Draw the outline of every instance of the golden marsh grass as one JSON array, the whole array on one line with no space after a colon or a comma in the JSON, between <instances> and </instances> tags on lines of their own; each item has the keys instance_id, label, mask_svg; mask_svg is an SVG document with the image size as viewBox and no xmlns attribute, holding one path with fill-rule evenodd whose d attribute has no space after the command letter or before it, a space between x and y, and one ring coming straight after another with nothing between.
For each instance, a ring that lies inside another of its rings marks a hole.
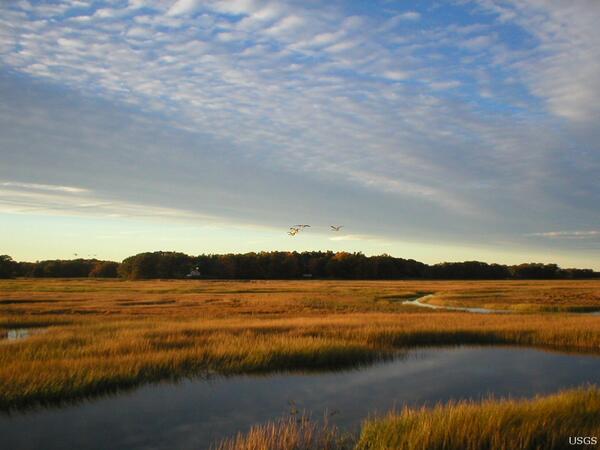
<instances>
[{"instance_id":1,"label":"golden marsh grass","mask_svg":"<svg viewBox=\"0 0 600 450\"><path fill-rule=\"evenodd\" d=\"M269 281L247 282L208 281L29 280L0 281L0 331L25 327L45 328L44 332L20 341L0 343L0 409L5 410L43 403L64 401L134 386L147 382L214 373L229 374L249 372L332 369L367 363L390 355L402 348L420 345L494 344L536 346L545 348L600 353L600 317L572 314L473 315L468 313L431 311L402 304L402 300L426 293L469 297L501 290L509 297L535 302L541 288L569 297L573 290L580 302L594 303L600 286L600 281L495 282L351 281ZM549 296L546 301L548 305L562 301L560 296Z\"/></svg>"},{"instance_id":2,"label":"golden marsh grass","mask_svg":"<svg viewBox=\"0 0 600 450\"><path fill-rule=\"evenodd\" d=\"M432 408L409 408L391 412L384 416L365 420L358 435L343 434L334 427L302 417L298 419L291 417L253 427L250 432L225 440L214 447L215 450L393 450L557 450L587 447L569 445L569 438L577 436L600 437L600 389L593 387L565 391L554 395L527 400L498 400L490 399L480 402L464 401L438 405Z\"/></svg>"}]
</instances>

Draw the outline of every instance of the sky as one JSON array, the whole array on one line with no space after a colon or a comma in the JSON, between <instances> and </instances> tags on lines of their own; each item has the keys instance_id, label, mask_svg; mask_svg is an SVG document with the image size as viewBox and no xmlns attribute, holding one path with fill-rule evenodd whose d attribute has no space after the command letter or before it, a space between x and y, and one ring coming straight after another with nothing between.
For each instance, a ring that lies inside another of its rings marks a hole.
<instances>
[{"instance_id":1,"label":"sky","mask_svg":"<svg viewBox=\"0 0 600 450\"><path fill-rule=\"evenodd\" d=\"M502 263L555 262L564 267L600 267L600 2L595 0L571 2L555 0L358 1L160 0L1 0L0 5L0 252L22 261L87 256L117 260L142 251L175 250L190 254L282 250L341 250L412 258L426 262L477 260ZM312 226L293 237L286 235L288 227L302 222ZM329 225L345 225L339 232L330 231Z\"/></svg>"}]
</instances>

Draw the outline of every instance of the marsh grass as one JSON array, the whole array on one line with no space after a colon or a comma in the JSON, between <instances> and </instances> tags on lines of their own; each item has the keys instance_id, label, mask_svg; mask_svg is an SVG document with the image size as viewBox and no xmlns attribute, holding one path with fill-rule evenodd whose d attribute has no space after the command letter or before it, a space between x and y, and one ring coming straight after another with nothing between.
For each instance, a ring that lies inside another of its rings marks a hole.
<instances>
[{"instance_id":1,"label":"marsh grass","mask_svg":"<svg viewBox=\"0 0 600 450\"><path fill-rule=\"evenodd\" d=\"M600 286L600 282L573 283L569 282L379 282L287 281L268 282L178 281L10 280L0 282L0 331L12 328L43 327L45 332L17 342L0 342L0 410L9 410L103 394L149 382L215 374L264 373L282 371L328 370L355 367L391 357L401 349L417 346L474 344L531 346L581 352L600 353L600 318L559 314L476 315L465 313L430 311L404 305L395 299L413 297L424 291L456 296L463 293L507 292L514 288L513 297L523 298L530 290L533 297L541 290L553 289L568 297L573 289L591 302Z\"/></svg>"},{"instance_id":2,"label":"marsh grass","mask_svg":"<svg viewBox=\"0 0 600 450\"><path fill-rule=\"evenodd\" d=\"M479 403L467 401L451 403L430 408L414 409L407 408L398 412L392 412L381 418L370 419L363 424L356 450L426 450L430 449L461 450L499 449L508 450L562 450L568 448L582 448L569 445L569 436L595 436L600 438L600 390L595 387L573 390L531 400L487 400Z\"/></svg>"},{"instance_id":3,"label":"marsh grass","mask_svg":"<svg viewBox=\"0 0 600 450\"><path fill-rule=\"evenodd\" d=\"M297 417L292 415L281 419L252 427L248 433L240 433L233 438L224 440L211 448L211 450L350 450L354 448L355 436L342 432L336 427L329 424L327 420L321 423L313 420L307 414Z\"/></svg>"},{"instance_id":4,"label":"marsh grass","mask_svg":"<svg viewBox=\"0 0 600 450\"><path fill-rule=\"evenodd\" d=\"M253 427L248 433L241 433L214 446L212 450L340 450L344 449L369 450L559 450L583 447L569 445L569 437L580 436L600 436L600 390L596 387L586 387L528 400L496 400L491 398L480 402L464 401L438 405L431 408L405 408L399 411L393 411L384 416L365 420L358 435L343 433L326 421L320 422L311 421L309 417L303 415L299 420L292 416Z\"/></svg>"},{"instance_id":5,"label":"marsh grass","mask_svg":"<svg viewBox=\"0 0 600 450\"><path fill-rule=\"evenodd\" d=\"M510 310L527 313L536 312L564 312L583 313L600 311L600 292L597 281L588 280L559 282L541 281L512 282L496 283L492 282L487 286L481 286L476 283L463 289L451 289L438 291L435 296L427 300L428 303L442 306L463 307L477 307L481 308Z\"/></svg>"}]
</instances>

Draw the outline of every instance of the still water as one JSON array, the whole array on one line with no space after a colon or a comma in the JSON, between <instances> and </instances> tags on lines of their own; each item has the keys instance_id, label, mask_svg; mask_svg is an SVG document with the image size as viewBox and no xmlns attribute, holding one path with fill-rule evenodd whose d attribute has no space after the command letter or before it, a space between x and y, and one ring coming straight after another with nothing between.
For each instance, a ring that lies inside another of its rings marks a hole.
<instances>
[{"instance_id":1,"label":"still water","mask_svg":"<svg viewBox=\"0 0 600 450\"><path fill-rule=\"evenodd\" d=\"M241 376L149 385L126 393L82 402L74 406L42 409L31 412L0 415L0 448L14 449L206 449L214 441L248 429L251 425L289 414L292 406L312 412L314 418L322 417L326 411L336 412L331 419L335 424L348 429L358 426L367 415L406 405L421 405L457 399L477 399L491 395L521 397L547 393L588 383L600 384L600 357L546 352L537 350L500 347L455 347L417 349L396 360L345 372L302 374L282 374L267 376Z\"/></svg>"}]
</instances>

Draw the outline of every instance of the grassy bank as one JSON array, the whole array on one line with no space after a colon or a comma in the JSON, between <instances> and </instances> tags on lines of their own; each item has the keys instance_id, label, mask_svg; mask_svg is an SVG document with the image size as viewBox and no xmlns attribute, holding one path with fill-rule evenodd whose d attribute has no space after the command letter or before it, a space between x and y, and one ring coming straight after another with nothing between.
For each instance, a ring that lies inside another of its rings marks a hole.
<instances>
[{"instance_id":1,"label":"grassy bank","mask_svg":"<svg viewBox=\"0 0 600 450\"><path fill-rule=\"evenodd\" d=\"M567 448L594 448L595 445L569 445L569 437L582 436L594 436L600 439L600 390L594 387L565 391L554 395L527 400L489 400L481 402L460 402L437 406L433 408L409 409L390 413L386 416L365 420L358 436L343 435L335 428L302 418L296 421L293 417L255 427L247 434L241 434L215 446L215 450L318 450L322 449L337 450L355 449L362 450L559 450Z\"/></svg>"},{"instance_id":2,"label":"grassy bank","mask_svg":"<svg viewBox=\"0 0 600 450\"><path fill-rule=\"evenodd\" d=\"M582 313L600 311L600 289L594 289L595 281L582 281L561 283L522 281L513 281L515 282L480 286L475 285L463 290L443 290L436 292L435 296L427 300L428 303L441 306L460 307L473 307L529 313L534 312L565 312Z\"/></svg>"},{"instance_id":3,"label":"grassy bank","mask_svg":"<svg viewBox=\"0 0 600 450\"><path fill-rule=\"evenodd\" d=\"M240 433L231 439L227 439L213 446L210 450L350 450L355 448L356 438L353 434L340 432L335 426L311 420L309 416L304 415L300 417L291 416L272 422L252 427L248 434Z\"/></svg>"},{"instance_id":4,"label":"grassy bank","mask_svg":"<svg viewBox=\"0 0 600 450\"><path fill-rule=\"evenodd\" d=\"M0 409L5 410L43 403L54 403L135 386L146 382L215 373L227 374L270 371L335 369L368 363L391 355L399 349L420 345L492 344L534 346L555 349L600 353L600 318L562 314L477 315L434 311L403 305L402 300L425 292L452 293L505 289L514 289L514 295L552 288L568 296L571 289L587 289L591 297L600 287L600 282L587 282L577 286L567 282L320 282L254 282L165 281L133 282L84 280L13 280L0 282L0 329L27 327L45 328L43 332L21 341L0 342Z\"/></svg>"}]
</instances>

